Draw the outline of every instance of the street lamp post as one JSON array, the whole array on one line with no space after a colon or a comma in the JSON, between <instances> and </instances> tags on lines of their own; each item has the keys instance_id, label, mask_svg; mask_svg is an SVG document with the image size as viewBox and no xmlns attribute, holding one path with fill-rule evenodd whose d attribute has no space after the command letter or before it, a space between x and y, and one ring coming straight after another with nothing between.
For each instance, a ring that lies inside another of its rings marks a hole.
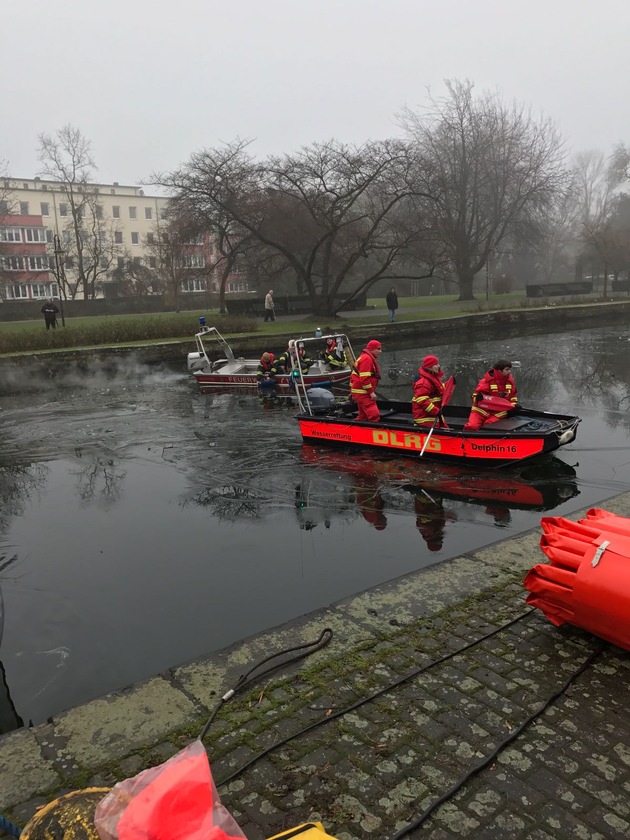
<instances>
[{"instance_id":1,"label":"street lamp post","mask_svg":"<svg viewBox=\"0 0 630 840\"><path fill-rule=\"evenodd\" d=\"M65 319L63 305L63 294L64 290L62 281L63 261L64 252L61 246L59 235L55 234L53 238L55 264L56 268L56 272L59 288L60 311L61 315L62 326L65 327Z\"/></svg>"}]
</instances>

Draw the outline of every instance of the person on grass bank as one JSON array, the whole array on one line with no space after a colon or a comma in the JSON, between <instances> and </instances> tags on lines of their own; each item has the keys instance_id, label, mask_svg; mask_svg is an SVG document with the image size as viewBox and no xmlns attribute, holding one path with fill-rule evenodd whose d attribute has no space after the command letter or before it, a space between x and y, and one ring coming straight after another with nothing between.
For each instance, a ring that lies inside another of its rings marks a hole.
<instances>
[{"instance_id":1,"label":"person on grass bank","mask_svg":"<svg viewBox=\"0 0 630 840\"><path fill-rule=\"evenodd\" d=\"M40 310L45 319L45 325L47 330L51 328L56 329L56 316L59 311L58 307L54 303L52 299L48 299L44 304Z\"/></svg>"},{"instance_id":2,"label":"person on grass bank","mask_svg":"<svg viewBox=\"0 0 630 840\"><path fill-rule=\"evenodd\" d=\"M386 304L389 311L389 318L390 322L394 322L395 318L396 311L398 307L398 299L395 287L392 287L386 296Z\"/></svg>"},{"instance_id":3,"label":"person on grass bank","mask_svg":"<svg viewBox=\"0 0 630 840\"><path fill-rule=\"evenodd\" d=\"M375 422L380 419L380 413L377 403L376 388L381 377L378 359L382 351L381 343L377 340L370 340L353 366L350 381L350 397L356 402L358 409L357 419Z\"/></svg>"},{"instance_id":4,"label":"person on grass bank","mask_svg":"<svg viewBox=\"0 0 630 840\"><path fill-rule=\"evenodd\" d=\"M433 355L427 355L423 360L422 365L419 369L419 375L413 384L412 413L415 425L428 430L435 424L441 428L449 428L442 416L442 399L444 391L443 374L438 358Z\"/></svg>"}]
</instances>

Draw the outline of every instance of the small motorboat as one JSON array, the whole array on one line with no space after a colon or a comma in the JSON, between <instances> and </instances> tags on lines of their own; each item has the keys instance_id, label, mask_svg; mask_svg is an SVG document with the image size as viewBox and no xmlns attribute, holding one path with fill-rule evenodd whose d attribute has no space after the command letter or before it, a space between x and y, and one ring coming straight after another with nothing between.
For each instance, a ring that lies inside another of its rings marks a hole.
<instances>
[{"instance_id":1,"label":"small motorboat","mask_svg":"<svg viewBox=\"0 0 630 840\"><path fill-rule=\"evenodd\" d=\"M292 370L260 382L256 375L260 359L236 357L231 347L215 327L206 326L200 317L201 329L195 336L196 351L189 353L187 359L187 368L193 374L201 391L224 389L251 392L264 390L287 395L295 391L294 381L298 375L303 388L315 386L324 388L348 381L354 357L350 343L345 334L323 335L316 338L300 338L288 343L290 348L296 349L291 355ZM328 338L334 338L347 355L349 365L339 368L331 368L324 360L322 356ZM297 360L298 349L307 342L311 345L308 351L313 362L308 371L303 374ZM209 348L215 344L215 353ZM219 357L211 360L217 352Z\"/></svg>"},{"instance_id":2,"label":"small motorboat","mask_svg":"<svg viewBox=\"0 0 630 840\"><path fill-rule=\"evenodd\" d=\"M411 402L377 400L381 419L377 422L358 420L356 406L353 401L337 402L332 394L324 389L297 388L300 411L297 416L303 440L308 444L322 444L369 448L400 455L467 464L475 463L495 468L517 463L551 452L575 440L580 418L523 408L511 410L510 415L477 431L463 430L470 412L470 407L447 404L443 411L447 429L436 426L421 429L413 424Z\"/></svg>"}]
</instances>

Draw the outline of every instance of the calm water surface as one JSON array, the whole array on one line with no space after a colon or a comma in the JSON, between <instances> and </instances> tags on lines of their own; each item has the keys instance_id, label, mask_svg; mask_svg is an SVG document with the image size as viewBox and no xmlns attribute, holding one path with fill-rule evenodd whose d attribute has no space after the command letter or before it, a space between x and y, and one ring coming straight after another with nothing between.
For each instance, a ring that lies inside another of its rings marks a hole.
<instances>
[{"instance_id":1,"label":"calm water surface","mask_svg":"<svg viewBox=\"0 0 630 840\"><path fill-rule=\"evenodd\" d=\"M557 456L520 469L491 474L302 446L292 408L264 409L255 396L196 394L185 372L166 368L157 370L130 364L114 376L74 374L30 384L27 392L5 389L0 398L0 587L4 601L4 631L0 647L0 730L43 720L53 714L390 579L538 526L543 509L562 515L630 489L630 373L628 363L630 329L614 328L437 348L443 367L458 378L454 402L466 402L482 371L502 355L521 362L515 372L522 404L582 416L577 441ZM418 362L433 346L407 350L386 349L381 358L384 395L407 400Z\"/></svg>"}]
</instances>

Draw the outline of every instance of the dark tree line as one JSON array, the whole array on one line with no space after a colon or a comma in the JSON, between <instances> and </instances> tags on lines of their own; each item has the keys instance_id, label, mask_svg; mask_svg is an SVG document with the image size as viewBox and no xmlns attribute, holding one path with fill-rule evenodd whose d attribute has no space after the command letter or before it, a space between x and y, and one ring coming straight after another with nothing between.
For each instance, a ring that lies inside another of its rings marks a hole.
<instances>
[{"instance_id":1,"label":"dark tree line","mask_svg":"<svg viewBox=\"0 0 630 840\"><path fill-rule=\"evenodd\" d=\"M496 93L476 96L471 82L449 82L446 96L419 112L407 110L401 116L404 139L366 142L358 147L333 140L304 147L299 152L258 161L250 155L248 142L239 140L195 153L179 170L155 177L171 193L174 208L223 241L227 260L230 254L260 285L278 280L309 296L314 313L331 316L341 300L346 303L379 280L426 279L437 271L450 274L459 285L461 299L473 299L473 276L485 267L490 255L519 230L539 226L565 188L567 179L561 138L550 120L536 119L522 106L504 103Z\"/></svg>"}]
</instances>

